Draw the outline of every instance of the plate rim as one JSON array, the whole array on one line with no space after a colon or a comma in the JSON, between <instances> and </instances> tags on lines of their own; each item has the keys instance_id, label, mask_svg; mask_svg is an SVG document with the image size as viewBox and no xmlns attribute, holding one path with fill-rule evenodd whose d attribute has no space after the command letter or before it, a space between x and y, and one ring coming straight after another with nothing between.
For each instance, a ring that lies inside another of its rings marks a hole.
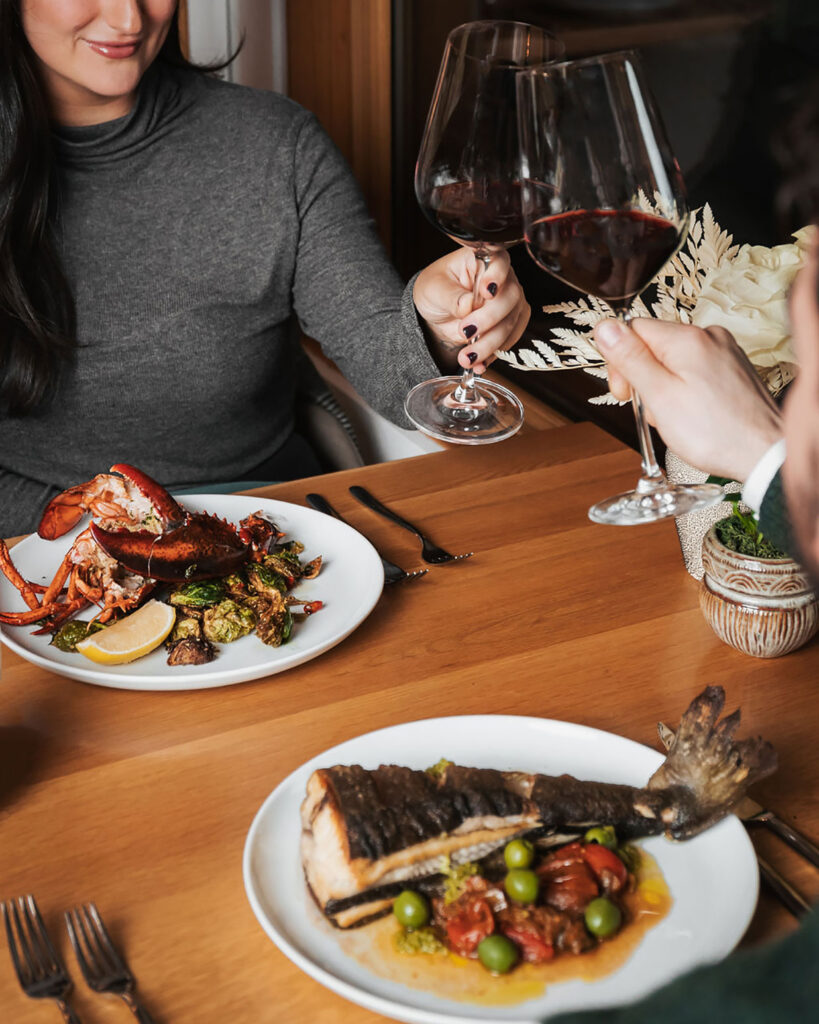
<instances>
[{"instance_id":1,"label":"plate rim","mask_svg":"<svg viewBox=\"0 0 819 1024\"><path fill-rule=\"evenodd\" d=\"M188 492L174 495L181 504L190 503L193 507L203 506L215 498L219 502L234 502L237 498L244 505L265 510L265 506L279 506L282 515L293 509L300 516L305 514L310 518L322 516L333 521L342 532L349 531L357 537L371 562L373 572L369 588L363 591L361 614L342 634L338 635L280 667L267 663L253 667L238 667L197 674L191 673L174 677L172 686L166 676L153 673L120 675L115 672L117 666L110 666L106 670L54 661L43 654L30 651L16 639L12 630L19 628L0 623L0 642L29 663L57 675L92 685L111 689L160 693L187 692L242 684L293 669L322 655L342 642L368 618L383 593L384 575L380 556L370 540L348 523L294 502L258 495ZM30 542L37 544L49 544L34 532L21 539L12 551ZM78 532L88 524L84 521L73 529ZM271 515L275 515L274 509L267 508Z\"/></svg>"},{"instance_id":2,"label":"plate rim","mask_svg":"<svg viewBox=\"0 0 819 1024\"><path fill-rule=\"evenodd\" d=\"M636 748L643 755L652 754L660 765L665 758L661 752L645 744L614 732L585 724L533 715L477 713L472 714L426 717L411 719L365 732L341 741L315 755L292 770L270 791L257 810L246 835L242 859L242 874L246 897L261 928L277 949L310 978L356 1005L410 1024L540 1024L556 1013L591 1012L592 1007L567 1007L538 1011L538 1018L489 1018L454 1014L445 1009L435 1011L400 1003L352 984L308 957L275 928L265 913L256 890L252 869L254 844L268 808L283 791L298 781L297 777L315 768L316 762L331 756L338 749L359 741L371 741L381 735L409 727L418 728L430 723L492 722L501 719L512 724L524 722L530 725L559 727L591 738L602 735ZM759 875L757 870L750 877L752 893L734 930L736 934L730 948L719 961L733 952L747 930L755 913L759 896ZM755 850L747 831L736 814L728 814L711 828L731 822L740 843L756 864ZM682 975L678 974L661 982L649 991L654 992ZM704 964L693 964L682 973L688 973ZM629 1004L623 1002L612 1004L612 1008Z\"/></svg>"}]
</instances>

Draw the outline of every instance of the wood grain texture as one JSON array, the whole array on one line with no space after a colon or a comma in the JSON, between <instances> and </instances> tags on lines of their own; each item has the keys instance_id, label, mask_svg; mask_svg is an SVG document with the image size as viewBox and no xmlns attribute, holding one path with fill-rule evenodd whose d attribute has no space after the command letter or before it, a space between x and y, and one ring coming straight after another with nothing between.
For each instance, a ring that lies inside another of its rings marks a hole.
<instances>
[{"instance_id":1,"label":"wood grain texture","mask_svg":"<svg viewBox=\"0 0 819 1024\"><path fill-rule=\"evenodd\" d=\"M752 794L813 838L819 837L819 751L816 741L817 642L781 660L750 659L720 642L699 613L696 584L685 572L673 523L626 530L592 525L585 512L594 500L634 484L637 456L594 427L582 424L523 436L479 449L459 449L283 485L255 492L303 504L307 491L320 491L390 558L409 568L421 567L417 541L356 503L346 488L358 482L425 528L445 548L477 552L468 561L432 569L422 580L387 588L371 616L343 643L316 660L269 679L215 690L159 694L109 690L50 675L3 649L0 683L0 872L2 898L33 891L76 979L80 979L61 924L61 911L80 901L95 900L127 954L157 1024L222 1024L227 1021L279 1024L367 1024L383 1019L344 1001L301 973L267 940L248 906L242 885L241 852L252 818L269 792L297 766L328 747L372 729L427 716L473 713L538 715L604 728L656 748L656 721L675 725L689 700L709 682L726 686L729 707L742 706L744 734L761 733L778 749L781 768ZM0 1020L38 1024L57 1012L22 996L6 952L0 952ZM764 835L759 848L811 899L819 898L819 874ZM764 894L745 943L759 942L794 927L790 917ZM75 1005L85 1023L123 1021L125 1008L92 995L78 982Z\"/></svg>"},{"instance_id":2,"label":"wood grain texture","mask_svg":"<svg viewBox=\"0 0 819 1024\"><path fill-rule=\"evenodd\" d=\"M290 96L315 114L345 157L360 185L383 242L389 252L391 239L391 23L389 0L289 0L287 7L288 92Z\"/></svg>"}]
</instances>

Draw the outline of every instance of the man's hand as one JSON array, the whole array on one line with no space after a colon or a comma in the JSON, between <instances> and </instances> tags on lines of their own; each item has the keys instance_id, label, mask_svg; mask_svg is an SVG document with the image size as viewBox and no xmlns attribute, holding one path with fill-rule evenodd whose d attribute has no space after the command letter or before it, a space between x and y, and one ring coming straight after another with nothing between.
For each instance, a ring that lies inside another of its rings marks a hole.
<instances>
[{"instance_id":1,"label":"man's hand","mask_svg":"<svg viewBox=\"0 0 819 1024\"><path fill-rule=\"evenodd\" d=\"M480 281L480 294L483 304L473 311L473 286L479 264L472 250L464 247L432 263L419 274L414 285L413 298L417 311L426 324L428 341L434 358L444 369L471 368L479 373L483 372L497 350L510 348L521 336L528 322L531 311L505 251L495 255Z\"/></svg>"},{"instance_id":2,"label":"man's hand","mask_svg":"<svg viewBox=\"0 0 819 1024\"><path fill-rule=\"evenodd\" d=\"M602 321L594 330L595 342L608 364L610 390L619 400L629 399L632 386L641 396L649 419L675 454L702 470L742 482L766 450L782 436L782 423L778 409L751 364L730 333L720 328L705 329L653 319L634 319L628 327L616 320Z\"/></svg>"}]
</instances>

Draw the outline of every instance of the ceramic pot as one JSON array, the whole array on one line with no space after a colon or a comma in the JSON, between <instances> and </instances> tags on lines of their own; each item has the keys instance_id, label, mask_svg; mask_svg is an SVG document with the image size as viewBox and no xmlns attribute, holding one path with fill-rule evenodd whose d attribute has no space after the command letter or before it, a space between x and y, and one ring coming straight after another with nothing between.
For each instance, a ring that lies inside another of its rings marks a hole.
<instances>
[{"instance_id":1,"label":"ceramic pot","mask_svg":"<svg viewBox=\"0 0 819 1024\"><path fill-rule=\"evenodd\" d=\"M819 628L819 599L802 567L791 558L758 558L739 554L725 547L717 537L716 529L713 525L706 533L702 548L703 577L700 585L699 600L704 616L716 634L727 644L754 657L774 658L788 653L807 643Z\"/></svg>"}]
</instances>

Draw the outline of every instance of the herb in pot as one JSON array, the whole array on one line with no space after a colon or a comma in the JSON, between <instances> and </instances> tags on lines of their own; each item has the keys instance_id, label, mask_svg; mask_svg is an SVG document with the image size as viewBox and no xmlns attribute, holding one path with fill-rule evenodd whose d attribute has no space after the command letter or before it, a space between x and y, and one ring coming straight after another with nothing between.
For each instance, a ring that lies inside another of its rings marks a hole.
<instances>
[{"instance_id":1,"label":"herb in pot","mask_svg":"<svg viewBox=\"0 0 819 1024\"><path fill-rule=\"evenodd\" d=\"M730 550L742 555L759 558L784 558L789 556L773 545L761 532L755 516L752 511L742 512L739 507L741 495L736 493L726 493L725 500L732 503L732 514L715 524L715 532L721 543ZM711 475L707 482L724 485L731 482L725 478Z\"/></svg>"}]
</instances>

